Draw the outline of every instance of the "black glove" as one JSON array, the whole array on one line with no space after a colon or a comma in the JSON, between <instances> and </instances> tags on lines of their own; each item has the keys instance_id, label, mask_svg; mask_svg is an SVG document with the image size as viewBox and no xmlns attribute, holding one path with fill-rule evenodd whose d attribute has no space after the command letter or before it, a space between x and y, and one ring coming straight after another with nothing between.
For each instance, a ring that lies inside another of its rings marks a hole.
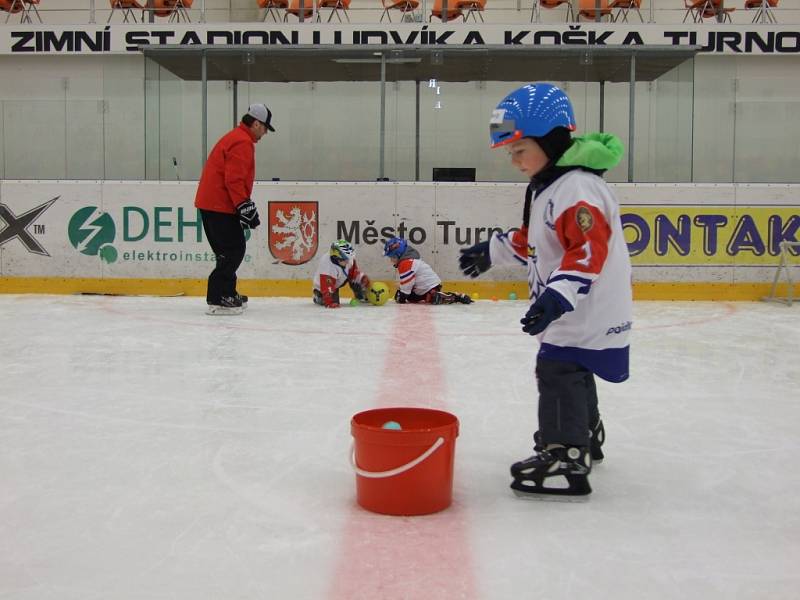
<instances>
[{"instance_id":1,"label":"black glove","mask_svg":"<svg viewBox=\"0 0 800 600\"><path fill-rule=\"evenodd\" d=\"M540 295L521 320L522 328L523 332L533 335L540 333L553 321L559 318L566 311L572 310L567 301L557 292L549 288L545 288L544 292Z\"/></svg>"},{"instance_id":2,"label":"black glove","mask_svg":"<svg viewBox=\"0 0 800 600\"><path fill-rule=\"evenodd\" d=\"M240 203L236 208L241 226L244 228L255 229L260 225L260 221L257 209L255 204L250 198Z\"/></svg>"},{"instance_id":3,"label":"black glove","mask_svg":"<svg viewBox=\"0 0 800 600\"><path fill-rule=\"evenodd\" d=\"M394 297L395 302L400 303L406 303L409 296L403 293L398 289Z\"/></svg>"},{"instance_id":4,"label":"black glove","mask_svg":"<svg viewBox=\"0 0 800 600\"><path fill-rule=\"evenodd\" d=\"M367 293L367 288L358 283L354 282L348 282L350 288L354 295L356 299L362 302L368 302Z\"/></svg>"},{"instance_id":5,"label":"black glove","mask_svg":"<svg viewBox=\"0 0 800 600\"><path fill-rule=\"evenodd\" d=\"M486 241L474 245L469 248L461 250L461 255L459 258L459 264L460 268L464 274L474 278L478 277L480 273L487 271L491 266L491 262L489 250L490 242Z\"/></svg>"}]
</instances>

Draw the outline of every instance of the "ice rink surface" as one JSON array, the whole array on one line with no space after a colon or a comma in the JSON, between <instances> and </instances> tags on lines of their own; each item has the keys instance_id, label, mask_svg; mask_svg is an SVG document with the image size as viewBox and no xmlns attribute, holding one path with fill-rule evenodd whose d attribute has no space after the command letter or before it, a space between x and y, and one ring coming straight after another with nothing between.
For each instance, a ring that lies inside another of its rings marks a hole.
<instances>
[{"instance_id":1,"label":"ice rink surface","mask_svg":"<svg viewBox=\"0 0 800 600\"><path fill-rule=\"evenodd\" d=\"M202 299L65 296L0 296L0 600L351 600L450 600L797 599L800 591L800 368L797 363L800 308L756 303L636 303L632 343L632 377L624 384L599 383L600 405L607 431L606 460L590 475L594 493L586 503L526 502L510 493L508 465L530 454L536 422L536 398L532 370L538 342L518 330L525 303L480 301L472 305L317 308L309 300L252 298L246 314L238 317L207 317ZM454 504L444 512L426 517L390 517L369 513L356 505L354 476L348 463L351 415L380 406L424 406L456 413L462 426L456 447Z\"/></svg>"}]
</instances>

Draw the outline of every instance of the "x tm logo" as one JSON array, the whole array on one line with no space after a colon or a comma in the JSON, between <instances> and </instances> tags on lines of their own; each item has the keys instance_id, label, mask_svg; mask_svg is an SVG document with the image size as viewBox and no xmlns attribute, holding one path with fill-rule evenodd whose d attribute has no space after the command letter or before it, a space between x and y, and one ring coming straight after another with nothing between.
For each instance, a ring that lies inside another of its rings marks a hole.
<instances>
[{"instance_id":1,"label":"x tm logo","mask_svg":"<svg viewBox=\"0 0 800 600\"><path fill-rule=\"evenodd\" d=\"M0 222L4 221L7 226L0 231L0 246L17 237L29 252L45 256L50 256L42 245L27 230L53 203L61 197L59 196L22 214L18 217L4 204L0 203Z\"/></svg>"}]
</instances>

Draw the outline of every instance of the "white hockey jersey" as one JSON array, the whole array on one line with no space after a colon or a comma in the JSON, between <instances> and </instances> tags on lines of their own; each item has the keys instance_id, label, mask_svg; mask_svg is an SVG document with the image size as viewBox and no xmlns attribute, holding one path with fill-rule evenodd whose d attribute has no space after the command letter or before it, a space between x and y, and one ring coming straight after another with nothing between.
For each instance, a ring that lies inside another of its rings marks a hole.
<instances>
[{"instance_id":1,"label":"white hockey jersey","mask_svg":"<svg viewBox=\"0 0 800 600\"><path fill-rule=\"evenodd\" d=\"M493 264L527 264L531 304L548 287L559 293L573 308L554 321L539 335L540 344L539 357L576 362L608 381L619 382L629 378L629 335L632 324L632 296L630 259L622 228L618 203L603 179L593 173L576 169L566 173L547 186L532 202L528 229L493 235L490 244L490 257Z\"/></svg>"},{"instance_id":2,"label":"white hockey jersey","mask_svg":"<svg viewBox=\"0 0 800 600\"><path fill-rule=\"evenodd\" d=\"M336 283L334 288L339 289L349 281L356 283L361 283L363 276L358 267L355 258L348 260L344 267L339 266L331 260L330 253L327 252L320 257L314 277L313 282L313 288L318 291L321 291L320 279L321 275L326 275L333 278Z\"/></svg>"},{"instance_id":3,"label":"white hockey jersey","mask_svg":"<svg viewBox=\"0 0 800 600\"><path fill-rule=\"evenodd\" d=\"M422 296L435 287L441 284L441 279L426 262L418 258L402 258L397 265L401 293L408 295L413 294Z\"/></svg>"}]
</instances>

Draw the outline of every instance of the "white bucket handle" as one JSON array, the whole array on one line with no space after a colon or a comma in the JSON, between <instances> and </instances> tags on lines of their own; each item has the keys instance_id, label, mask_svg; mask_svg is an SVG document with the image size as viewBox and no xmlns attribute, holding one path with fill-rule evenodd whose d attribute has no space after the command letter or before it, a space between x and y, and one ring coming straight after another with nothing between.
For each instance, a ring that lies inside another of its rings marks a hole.
<instances>
[{"instance_id":1,"label":"white bucket handle","mask_svg":"<svg viewBox=\"0 0 800 600\"><path fill-rule=\"evenodd\" d=\"M438 448L444 444L445 440L443 437L439 437L423 454L404 465L396 468L385 471L377 472L366 471L358 467L355 462L355 447L354 442L351 443L350 456L350 463L354 471L359 475L368 478L386 478L401 474L413 468L425 460L435 452Z\"/></svg>"}]
</instances>

